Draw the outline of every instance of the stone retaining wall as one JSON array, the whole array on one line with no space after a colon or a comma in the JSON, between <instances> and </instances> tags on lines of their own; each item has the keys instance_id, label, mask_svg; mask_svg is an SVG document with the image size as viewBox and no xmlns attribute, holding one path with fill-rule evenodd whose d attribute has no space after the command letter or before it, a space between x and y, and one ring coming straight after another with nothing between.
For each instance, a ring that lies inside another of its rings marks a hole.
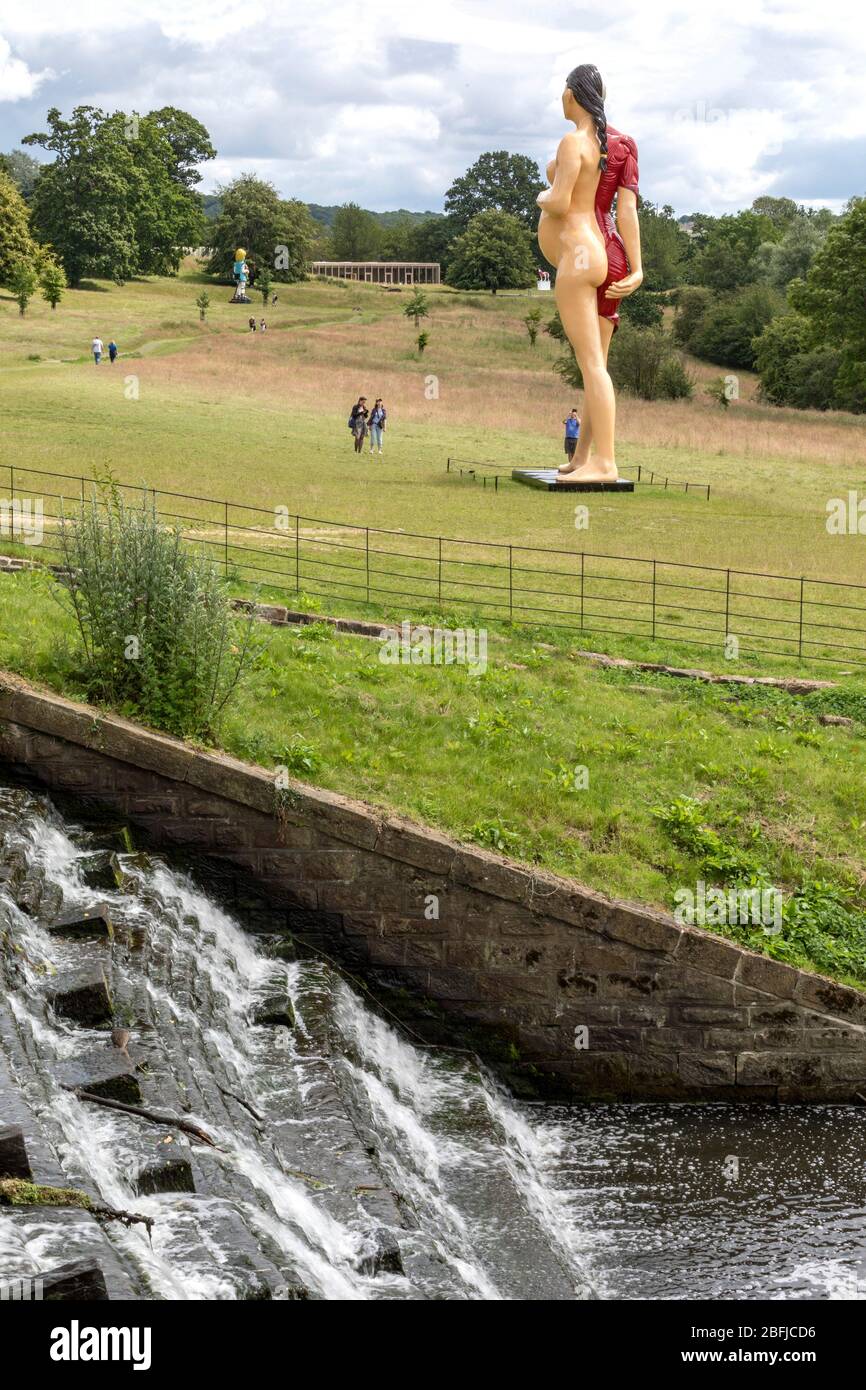
<instances>
[{"instance_id":1,"label":"stone retaining wall","mask_svg":"<svg viewBox=\"0 0 866 1390\"><path fill-rule=\"evenodd\" d=\"M511 1057L512 1073L575 1097L708 1100L858 1100L866 1097L866 995L748 951L709 932L681 926L663 914L606 898L570 881L532 870L330 792L296 784L279 794L272 774L50 695L6 675L0 683L0 756L45 784L111 806L162 844L188 847L234 866L285 913L288 930L315 947L435 1005L427 1014L441 1036L470 1036L479 1049Z\"/></svg>"}]
</instances>

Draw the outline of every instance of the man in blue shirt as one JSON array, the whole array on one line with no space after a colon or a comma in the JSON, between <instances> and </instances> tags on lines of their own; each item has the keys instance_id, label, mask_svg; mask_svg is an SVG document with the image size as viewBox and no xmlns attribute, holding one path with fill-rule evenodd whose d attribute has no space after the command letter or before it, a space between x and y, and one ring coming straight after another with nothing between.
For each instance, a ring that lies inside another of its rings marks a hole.
<instances>
[{"instance_id":1,"label":"man in blue shirt","mask_svg":"<svg viewBox=\"0 0 866 1390\"><path fill-rule=\"evenodd\" d=\"M580 422L576 407L564 421L565 431L564 449L569 461L573 459L579 438Z\"/></svg>"}]
</instances>

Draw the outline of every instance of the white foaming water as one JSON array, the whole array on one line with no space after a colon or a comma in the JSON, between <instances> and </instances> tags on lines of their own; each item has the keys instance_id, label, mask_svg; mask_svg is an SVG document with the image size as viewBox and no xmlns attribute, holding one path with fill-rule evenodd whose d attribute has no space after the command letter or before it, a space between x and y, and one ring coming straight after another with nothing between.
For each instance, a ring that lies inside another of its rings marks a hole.
<instances>
[{"instance_id":1,"label":"white foaming water","mask_svg":"<svg viewBox=\"0 0 866 1390\"><path fill-rule=\"evenodd\" d=\"M284 963L265 957L233 917L181 874L156 861L149 867L129 862L136 891L92 893L80 878L82 851L54 818L36 812L15 835L52 887L62 889L65 910L106 902L119 923L134 923L146 945L140 966L114 950L114 964L150 1003L154 1025L170 1049L188 1039L194 1077L217 1061L226 1085L267 1116L269 1098L281 1106L277 1123L320 1155L323 1130L304 1110L333 1087L332 1105L344 1088L351 1118L353 1095L362 1101L363 1125L372 1121L379 1158L405 1201L416 1209L422 1229L405 1236L408 1249L428 1260L420 1287L401 1274L363 1272L384 1219L329 1192L340 1193L339 1155L332 1155L336 1180L311 1187L288 1171L262 1123L235 1130L224 1118L196 1117L216 1137L217 1149L198 1152L238 1190L235 1210L270 1251L289 1283L301 1282L316 1296L328 1299L406 1298L424 1294L502 1299L493 1253L494 1214L483 1209L485 1172L491 1163L498 1182L513 1169L514 1187L546 1238L556 1210L528 1126L481 1079L474 1065L416 1048L366 1008L345 984L313 964ZM139 1287L160 1298L233 1298L239 1295L215 1236L226 1201L215 1196L169 1193L144 1198L135 1191L134 1177L145 1144L158 1133L138 1118L100 1111L59 1088L51 1065L104 1044L104 1033L77 1028L44 1014L39 998L46 970L70 960L69 943L60 945L41 927L11 905L29 990L12 994L15 1023L44 1061L41 1078L47 1126L69 1180L93 1185L104 1204L155 1218L152 1242L142 1227L106 1226L106 1234ZM287 1030L250 1025L254 1006L272 993L283 993L295 1004L297 1042L311 1043L310 1023L323 1009L352 1056L327 1058L312 1045L299 1051ZM493 1129L506 1135L516 1157L502 1163ZM176 1153L190 1153L186 1141L175 1133ZM430 1284L438 1267L445 1283Z\"/></svg>"}]
</instances>

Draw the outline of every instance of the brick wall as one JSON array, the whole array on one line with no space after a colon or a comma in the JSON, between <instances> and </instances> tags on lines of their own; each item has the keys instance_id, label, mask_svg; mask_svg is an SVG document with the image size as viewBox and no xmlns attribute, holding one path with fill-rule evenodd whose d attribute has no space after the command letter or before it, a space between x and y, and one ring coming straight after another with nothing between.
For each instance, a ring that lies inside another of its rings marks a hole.
<instances>
[{"instance_id":1,"label":"brick wall","mask_svg":"<svg viewBox=\"0 0 866 1390\"><path fill-rule=\"evenodd\" d=\"M0 684L0 757L47 785L109 805L164 845L186 846L232 866L286 913L286 926L309 944L435 1005L425 1016L440 1037L466 1038L491 1056L510 1056L511 1075L581 1097L852 1101L866 1095L866 995L743 949L710 933L679 925L666 915L608 899L572 882L526 868L332 793L298 784L278 796L272 774L35 690L6 675Z\"/></svg>"}]
</instances>

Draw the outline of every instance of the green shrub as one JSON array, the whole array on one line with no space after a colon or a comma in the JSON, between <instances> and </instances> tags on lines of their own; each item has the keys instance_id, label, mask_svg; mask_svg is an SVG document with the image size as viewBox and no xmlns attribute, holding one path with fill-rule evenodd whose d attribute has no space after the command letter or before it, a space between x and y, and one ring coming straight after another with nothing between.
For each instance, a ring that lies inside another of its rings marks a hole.
<instances>
[{"instance_id":1,"label":"green shrub","mask_svg":"<svg viewBox=\"0 0 866 1390\"><path fill-rule=\"evenodd\" d=\"M613 339L609 357L610 374L616 388L647 400L690 397L693 390L693 383L672 345L671 339L663 330L656 328L640 329L623 319ZM583 386L582 375L570 346L556 361L553 368L569 386L579 389Z\"/></svg>"},{"instance_id":2,"label":"green shrub","mask_svg":"<svg viewBox=\"0 0 866 1390\"><path fill-rule=\"evenodd\" d=\"M213 737L225 705L236 690L253 654L253 612L239 620L213 561L184 543L180 532L159 522L154 501L144 493L139 505L126 505L111 478L97 485L74 518L61 517L60 538L66 576L60 595L75 619L84 655L84 681L90 697L122 708L153 725L180 736Z\"/></svg>"}]
</instances>

